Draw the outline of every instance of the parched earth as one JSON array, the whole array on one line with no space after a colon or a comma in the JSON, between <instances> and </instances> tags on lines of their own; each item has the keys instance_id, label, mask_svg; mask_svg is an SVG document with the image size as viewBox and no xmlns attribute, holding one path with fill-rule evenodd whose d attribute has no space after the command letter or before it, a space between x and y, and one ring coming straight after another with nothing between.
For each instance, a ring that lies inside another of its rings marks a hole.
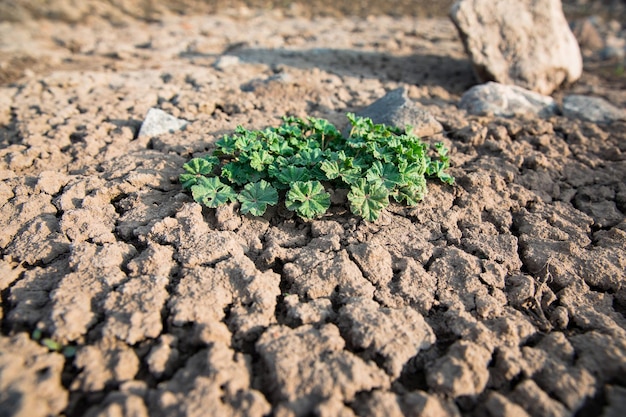
<instances>
[{"instance_id":1,"label":"parched earth","mask_svg":"<svg viewBox=\"0 0 626 417\"><path fill-rule=\"evenodd\" d=\"M179 16L165 14L155 21L127 19L123 24L95 16L76 24L42 19L0 23L0 291L0 416L343 416L619 416L626 408L626 121L600 125L561 116L512 118L470 116L457 107L461 95L477 81L453 25L444 17L312 17L294 7L287 12L238 8L209 15ZM212 149L213 142L239 125L255 129L278 124L282 115L317 116L343 125L346 111L358 111L395 88L402 87L443 125L446 131L424 140L445 142L450 148L455 186L431 183L425 202L411 209L393 203L375 224L357 219L339 202L321 219L306 222L274 209L261 218L242 216L233 206L212 211L195 203L177 181L183 163ZM600 95L619 107L626 107L626 83L620 73L588 60L582 80L555 93L555 99L571 93ZM138 135L144 116L153 106L189 122L184 130L152 137Z\"/></svg>"}]
</instances>

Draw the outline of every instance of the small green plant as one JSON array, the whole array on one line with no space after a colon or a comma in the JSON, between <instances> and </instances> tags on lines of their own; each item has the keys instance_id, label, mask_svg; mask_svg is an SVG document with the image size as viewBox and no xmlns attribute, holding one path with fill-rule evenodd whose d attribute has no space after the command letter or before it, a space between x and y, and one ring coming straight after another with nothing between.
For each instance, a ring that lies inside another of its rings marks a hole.
<instances>
[{"instance_id":1,"label":"small green plant","mask_svg":"<svg viewBox=\"0 0 626 417\"><path fill-rule=\"evenodd\" d=\"M72 346L65 346L51 338L47 337L43 337L43 332L39 329L35 329L31 334L31 338L47 348L51 351L62 353L66 358L71 358L75 356L77 351L76 347Z\"/></svg>"},{"instance_id":2,"label":"small green plant","mask_svg":"<svg viewBox=\"0 0 626 417\"><path fill-rule=\"evenodd\" d=\"M413 207L427 195L426 178L437 178L446 184L454 184L454 179L447 171L450 165L447 148L441 143L435 144L435 152L429 152L429 146L412 134L409 126L406 131L380 124L374 124L371 119L358 117L349 113L347 117L352 127L347 137L325 119L285 117L279 127L252 131L239 126L232 135L226 135L216 142L216 147L211 154L188 161L183 167L185 172L179 176L184 189L190 190L194 200L211 208L239 200L241 212L259 216L264 214L268 206L276 205L282 197L286 207L305 220L322 216L330 206L329 187L348 190L347 196L352 212L368 221L375 221L392 198Z\"/></svg>"}]
</instances>

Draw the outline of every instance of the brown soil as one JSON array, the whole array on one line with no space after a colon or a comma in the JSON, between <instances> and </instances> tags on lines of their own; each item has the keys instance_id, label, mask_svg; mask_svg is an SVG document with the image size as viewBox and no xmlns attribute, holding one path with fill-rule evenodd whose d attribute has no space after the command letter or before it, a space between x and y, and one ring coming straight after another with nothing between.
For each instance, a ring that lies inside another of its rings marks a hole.
<instances>
[{"instance_id":1,"label":"brown soil","mask_svg":"<svg viewBox=\"0 0 626 417\"><path fill-rule=\"evenodd\" d=\"M0 321L0 414L11 416L398 416L405 415L530 416L617 415L626 400L626 123L599 125L563 117L512 119L469 116L457 108L458 99L476 80L453 25L439 12L424 9L415 16L339 16L337 0L323 17L300 5L281 10L219 7L219 13L179 16L162 10L150 19L103 13L75 20L33 20L28 8L12 8L15 18L0 23ZM434 115L448 132L427 140L442 140L450 147L456 186L430 184L427 199L414 210L393 204L376 223L362 222L339 203L324 218L306 223L274 209L262 218L242 217L235 208L204 209L183 192L177 178L185 161L210 150L214 141L239 125L254 129L277 124L283 114L324 117L336 123L401 85L412 99ZM555 93L557 100L570 93L598 95L626 108L625 77L589 59L582 80ZM191 122L184 131L151 138L137 137L140 124L151 106ZM54 341L61 353L41 346L46 337Z\"/></svg>"}]
</instances>

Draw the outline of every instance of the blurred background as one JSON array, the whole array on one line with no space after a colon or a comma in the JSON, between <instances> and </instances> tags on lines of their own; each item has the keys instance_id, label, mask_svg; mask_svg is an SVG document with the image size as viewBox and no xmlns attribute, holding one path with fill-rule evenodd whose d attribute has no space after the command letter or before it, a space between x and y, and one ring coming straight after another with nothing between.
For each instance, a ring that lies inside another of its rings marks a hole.
<instances>
[{"instance_id":1,"label":"blurred background","mask_svg":"<svg viewBox=\"0 0 626 417\"><path fill-rule=\"evenodd\" d=\"M49 19L70 22L78 22L90 16L99 16L114 22L123 22L129 18L149 21L156 20L168 13L192 15L193 14L213 13L225 10L245 7L253 9L282 9L287 14L302 16L356 16L379 15L428 17L445 16L455 0L310 0L306 1L280 0L0 0L0 21L22 21L34 19ZM564 10L570 19L586 16L597 15L623 21L626 16L626 0L563 0Z\"/></svg>"}]
</instances>

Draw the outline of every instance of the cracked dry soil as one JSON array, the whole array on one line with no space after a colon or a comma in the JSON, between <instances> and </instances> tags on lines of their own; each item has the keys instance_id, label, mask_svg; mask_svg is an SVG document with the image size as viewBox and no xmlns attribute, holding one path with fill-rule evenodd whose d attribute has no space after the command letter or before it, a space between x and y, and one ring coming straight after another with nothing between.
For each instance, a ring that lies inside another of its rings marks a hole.
<instances>
[{"instance_id":1,"label":"cracked dry soil","mask_svg":"<svg viewBox=\"0 0 626 417\"><path fill-rule=\"evenodd\" d=\"M0 90L0 276L2 333L0 337L0 402L3 416L491 416L616 416L626 405L626 124L598 125L562 117L514 119L469 116L456 107L461 94L476 82L455 29L446 18L315 17L242 9L201 16L166 16L159 22L115 25L96 17L73 25L42 20L0 24L4 58L10 63ZM262 218L241 217L232 207L209 210L193 202L176 180L184 162L211 149L213 142L240 124L253 129L277 124L283 114L324 117L336 123L399 86L407 86L410 97L433 114L449 132L427 140L443 140L451 149L455 187L430 182L427 199L413 210L395 204L374 224L362 222L338 204L323 218L306 223L274 209ZM152 106L189 121L186 130L151 138L137 137L141 121ZM589 70L578 83L556 94L593 92L626 106L626 90ZM30 337L35 328L64 346L76 347L74 356L51 351Z\"/></svg>"}]
</instances>

